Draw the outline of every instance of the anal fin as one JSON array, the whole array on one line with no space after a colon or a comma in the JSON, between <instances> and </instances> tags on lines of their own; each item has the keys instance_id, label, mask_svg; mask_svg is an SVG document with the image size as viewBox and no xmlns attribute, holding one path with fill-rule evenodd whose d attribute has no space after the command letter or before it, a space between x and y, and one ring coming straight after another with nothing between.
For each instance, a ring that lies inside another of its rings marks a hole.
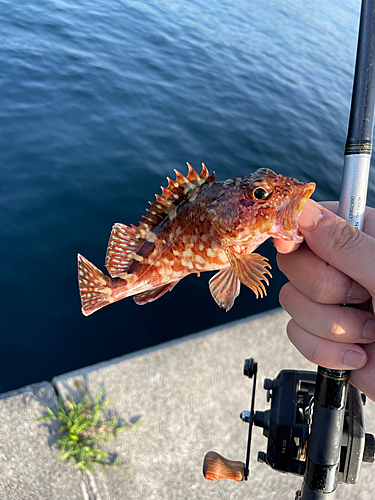
<instances>
[{"instance_id":1,"label":"anal fin","mask_svg":"<svg viewBox=\"0 0 375 500\"><path fill-rule=\"evenodd\" d=\"M227 311L232 307L236 298L240 292L240 282L234 273L231 267L226 268L221 270L210 279L209 284L209 288L212 295L216 303Z\"/></svg>"},{"instance_id":2,"label":"anal fin","mask_svg":"<svg viewBox=\"0 0 375 500\"><path fill-rule=\"evenodd\" d=\"M135 301L137 305L144 305L155 300L159 298L169 291L171 291L180 280L176 280L178 281L173 281L165 285L160 286L144 292L142 292L133 296L133 300Z\"/></svg>"}]
</instances>

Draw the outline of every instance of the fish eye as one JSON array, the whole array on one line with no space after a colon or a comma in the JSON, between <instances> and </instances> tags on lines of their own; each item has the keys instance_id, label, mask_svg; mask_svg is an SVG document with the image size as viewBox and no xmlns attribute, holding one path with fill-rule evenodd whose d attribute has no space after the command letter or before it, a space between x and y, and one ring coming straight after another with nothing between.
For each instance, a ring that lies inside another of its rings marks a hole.
<instances>
[{"instance_id":1,"label":"fish eye","mask_svg":"<svg viewBox=\"0 0 375 500\"><path fill-rule=\"evenodd\" d=\"M247 188L246 193L247 198L254 201L263 202L267 201L271 199L274 193L274 189L272 185L263 181L255 181L251 186Z\"/></svg>"},{"instance_id":2,"label":"fish eye","mask_svg":"<svg viewBox=\"0 0 375 500\"><path fill-rule=\"evenodd\" d=\"M265 188L261 187L257 187L253 192L253 197L257 199L258 200L264 200L267 196L267 191Z\"/></svg>"}]
</instances>

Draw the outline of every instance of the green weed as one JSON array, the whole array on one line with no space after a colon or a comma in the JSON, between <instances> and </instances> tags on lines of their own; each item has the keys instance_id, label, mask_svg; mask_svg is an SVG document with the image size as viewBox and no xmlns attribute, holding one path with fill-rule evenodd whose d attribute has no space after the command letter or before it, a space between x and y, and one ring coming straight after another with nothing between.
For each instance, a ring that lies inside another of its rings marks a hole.
<instances>
[{"instance_id":1,"label":"green weed","mask_svg":"<svg viewBox=\"0 0 375 500\"><path fill-rule=\"evenodd\" d=\"M87 470L94 474L94 465L99 464L105 467L110 466L124 471L128 468L120 467L118 454L112 461L109 454L99 449L100 441L107 441L112 437L117 438L117 433L125 429L133 430L143 424L142 420L133 425L125 424L120 425L118 417L111 419L102 418L105 408L109 405L109 400L101 401L105 389L101 389L93 399L86 393L79 403L75 403L71 398L64 403L58 396L58 411L54 412L47 407L47 414L36 421L51 420L60 422L59 435L55 442L59 445L62 455L58 458L74 463L74 467L81 469L84 474Z\"/></svg>"}]
</instances>

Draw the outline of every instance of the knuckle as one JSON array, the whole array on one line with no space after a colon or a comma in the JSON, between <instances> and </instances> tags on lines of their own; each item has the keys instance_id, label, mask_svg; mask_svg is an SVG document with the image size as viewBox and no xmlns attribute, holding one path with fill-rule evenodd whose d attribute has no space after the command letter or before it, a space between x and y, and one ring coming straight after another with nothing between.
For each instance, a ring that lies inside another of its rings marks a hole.
<instances>
[{"instance_id":1,"label":"knuckle","mask_svg":"<svg viewBox=\"0 0 375 500\"><path fill-rule=\"evenodd\" d=\"M289 339L302 355L311 362L317 364L321 364L324 360L322 355L325 351L324 346L324 340L308 332L303 329L292 319L287 323L287 334Z\"/></svg>"},{"instance_id":2,"label":"knuckle","mask_svg":"<svg viewBox=\"0 0 375 500\"><path fill-rule=\"evenodd\" d=\"M326 303L330 301L329 299L331 294L331 282L330 278L329 273L318 273L310 280L310 286L309 295L310 299L316 302L321 303Z\"/></svg>"},{"instance_id":3,"label":"knuckle","mask_svg":"<svg viewBox=\"0 0 375 500\"><path fill-rule=\"evenodd\" d=\"M277 265L280 271L283 272L284 272L285 268L285 260L289 259L288 258L288 255L287 255L277 252L276 259Z\"/></svg>"},{"instance_id":4,"label":"knuckle","mask_svg":"<svg viewBox=\"0 0 375 500\"><path fill-rule=\"evenodd\" d=\"M292 298L293 291L293 287L290 283L286 283L281 289L279 293L279 301L281 306L286 310L288 309L288 306L293 299Z\"/></svg>"},{"instance_id":5,"label":"knuckle","mask_svg":"<svg viewBox=\"0 0 375 500\"><path fill-rule=\"evenodd\" d=\"M321 264L315 273L310 274L306 292L310 299L317 303L326 304L338 304L344 301L345 298L352 285L353 280L329 264L322 261Z\"/></svg>"},{"instance_id":6,"label":"knuckle","mask_svg":"<svg viewBox=\"0 0 375 500\"><path fill-rule=\"evenodd\" d=\"M293 319L290 319L288 323L286 329L288 338L292 343L292 344L296 346L295 337L294 332L295 334L296 326L297 326Z\"/></svg>"},{"instance_id":7,"label":"knuckle","mask_svg":"<svg viewBox=\"0 0 375 500\"><path fill-rule=\"evenodd\" d=\"M331 224L329 232L329 238L328 240L333 251L336 252L348 252L350 253L357 249L362 244L364 237L363 233L344 221L340 221L340 222L336 224Z\"/></svg>"},{"instance_id":8,"label":"knuckle","mask_svg":"<svg viewBox=\"0 0 375 500\"><path fill-rule=\"evenodd\" d=\"M311 346L310 352L308 358L310 361L316 364L322 364L324 361L322 354L323 351L324 353L324 343L323 339L316 337L314 337L314 341Z\"/></svg>"}]
</instances>

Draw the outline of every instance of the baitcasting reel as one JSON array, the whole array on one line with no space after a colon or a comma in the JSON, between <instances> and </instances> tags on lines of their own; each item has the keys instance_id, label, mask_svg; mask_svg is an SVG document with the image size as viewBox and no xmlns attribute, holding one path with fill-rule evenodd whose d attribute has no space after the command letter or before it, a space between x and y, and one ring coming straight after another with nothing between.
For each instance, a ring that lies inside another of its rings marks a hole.
<instances>
[{"instance_id":1,"label":"baitcasting reel","mask_svg":"<svg viewBox=\"0 0 375 500\"><path fill-rule=\"evenodd\" d=\"M253 379L251 410L242 412L240 418L249 425L246 462L231 461L212 451L205 456L203 468L203 473L206 479L213 480L224 478L240 481L248 479L251 438L253 425L263 428L263 434L267 439L267 452L258 452L258 462L262 462L279 471L304 476L306 465L307 450L311 428L312 416L314 409L314 398L317 372L290 370L282 370L274 380L264 379L264 388L267 392L267 402L271 401L271 409L264 411L254 411L254 406L257 370L257 364L252 358L245 360L244 375ZM346 404L339 468L337 476L337 482L342 483L354 484L358 481L360 472L361 462L374 462L375 454L375 440L373 435L365 433L364 428L363 406L366 401L365 396L350 384Z\"/></svg>"}]
</instances>

